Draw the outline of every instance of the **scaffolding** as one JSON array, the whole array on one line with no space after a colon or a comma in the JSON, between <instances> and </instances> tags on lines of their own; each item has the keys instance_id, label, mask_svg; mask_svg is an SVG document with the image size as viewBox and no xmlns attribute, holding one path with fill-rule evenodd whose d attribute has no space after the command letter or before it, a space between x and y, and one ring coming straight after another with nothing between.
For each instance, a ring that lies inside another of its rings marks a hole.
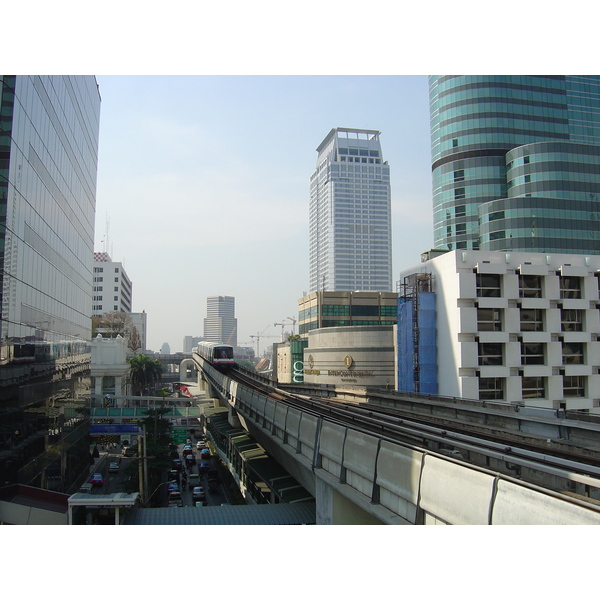
<instances>
[{"instance_id":1,"label":"scaffolding","mask_svg":"<svg viewBox=\"0 0 600 600\"><path fill-rule=\"evenodd\" d=\"M433 292L434 288L434 279L431 273L423 272L409 275L399 285L398 291L399 295L400 311L403 318L399 320L400 338L404 343L400 344L402 357L408 358L409 352L412 356L410 375L408 369L409 365L405 365L404 375L403 379L406 385L410 382L410 389L405 391L423 392L432 393L432 384L437 390L437 376L431 374L431 370L436 370L435 361L435 312ZM410 327L410 335L408 335L408 327ZM424 374L426 381L422 383ZM422 300L427 299L422 306Z\"/></svg>"}]
</instances>

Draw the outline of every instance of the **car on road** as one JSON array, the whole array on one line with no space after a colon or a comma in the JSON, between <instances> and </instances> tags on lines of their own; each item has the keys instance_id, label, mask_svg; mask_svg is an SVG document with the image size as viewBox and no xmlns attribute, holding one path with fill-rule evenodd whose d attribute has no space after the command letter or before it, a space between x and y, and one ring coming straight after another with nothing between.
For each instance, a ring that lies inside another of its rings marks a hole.
<instances>
[{"instance_id":1,"label":"car on road","mask_svg":"<svg viewBox=\"0 0 600 600\"><path fill-rule=\"evenodd\" d=\"M199 472L207 472L211 470L211 466L210 462L206 461L200 461L198 465Z\"/></svg>"},{"instance_id":2,"label":"car on road","mask_svg":"<svg viewBox=\"0 0 600 600\"><path fill-rule=\"evenodd\" d=\"M95 486L99 487L103 485L103 483L104 483L102 474L98 473L94 473L89 480L92 485Z\"/></svg>"},{"instance_id":3,"label":"car on road","mask_svg":"<svg viewBox=\"0 0 600 600\"><path fill-rule=\"evenodd\" d=\"M191 445L187 445L183 447L182 454L185 456L189 454L190 455L194 454L193 453L193 450Z\"/></svg>"},{"instance_id":4,"label":"car on road","mask_svg":"<svg viewBox=\"0 0 600 600\"><path fill-rule=\"evenodd\" d=\"M180 492L178 492L174 491L169 494L168 505L168 506L172 506L175 505L181 507L183 507L183 500Z\"/></svg>"},{"instance_id":5,"label":"car on road","mask_svg":"<svg viewBox=\"0 0 600 600\"><path fill-rule=\"evenodd\" d=\"M205 448L201 450L201 459L210 459L211 455L210 450L207 448Z\"/></svg>"},{"instance_id":6,"label":"car on road","mask_svg":"<svg viewBox=\"0 0 600 600\"><path fill-rule=\"evenodd\" d=\"M110 464L109 462L109 467L108 469L109 473L118 473L119 471L119 463L115 462L111 462Z\"/></svg>"},{"instance_id":7,"label":"car on road","mask_svg":"<svg viewBox=\"0 0 600 600\"><path fill-rule=\"evenodd\" d=\"M201 480L199 474L194 473L190 473L188 477L188 481L189 489L192 489L200 484Z\"/></svg>"},{"instance_id":8,"label":"car on road","mask_svg":"<svg viewBox=\"0 0 600 600\"><path fill-rule=\"evenodd\" d=\"M197 450L201 450L207 447L204 441L198 441L196 444L196 446Z\"/></svg>"},{"instance_id":9,"label":"car on road","mask_svg":"<svg viewBox=\"0 0 600 600\"><path fill-rule=\"evenodd\" d=\"M195 462L195 458L192 456L194 455L186 455L185 458L185 462L187 467L189 468L193 467L193 466Z\"/></svg>"},{"instance_id":10,"label":"car on road","mask_svg":"<svg viewBox=\"0 0 600 600\"><path fill-rule=\"evenodd\" d=\"M193 488L192 493L192 498L194 501L199 500L204 500L205 498L205 494L204 490L201 486L197 486Z\"/></svg>"},{"instance_id":11,"label":"car on road","mask_svg":"<svg viewBox=\"0 0 600 600\"><path fill-rule=\"evenodd\" d=\"M170 481L168 485L168 491L171 492L175 491L178 492L180 491L179 484L174 480L172 481Z\"/></svg>"},{"instance_id":12,"label":"car on road","mask_svg":"<svg viewBox=\"0 0 600 600\"><path fill-rule=\"evenodd\" d=\"M173 460L172 461L172 469L176 470L181 471L183 467L183 463L182 463L181 459L175 459Z\"/></svg>"}]
</instances>

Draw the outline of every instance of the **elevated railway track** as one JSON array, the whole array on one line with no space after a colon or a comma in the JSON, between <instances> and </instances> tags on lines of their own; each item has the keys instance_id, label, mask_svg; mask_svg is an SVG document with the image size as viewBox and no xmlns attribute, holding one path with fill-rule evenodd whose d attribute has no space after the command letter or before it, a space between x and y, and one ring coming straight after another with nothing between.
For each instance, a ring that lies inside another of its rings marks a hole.
<instances>
[{"instance_id":1,"label":"elevated railway track","mask_svg":"<svg viewBox=\"0 0 600 600\"><path fill-rule=\"evenodd\" d=\"M334 396L328 398L310 397L271 385L261 377L243 369L237 369L229 375L241 384L254 389L274 399L313 415L361 432L377 435L379 438L440 454L460 462L465 462L484 469L492 469L513 478L536 485L542 484L555 491L586 502L591 500L600 506L600 452L591 444L585 447L526 433L499 428L494 422L487 425L469 423L459 418L442 418L431 415L414 415L405 410L368 402L349 402L346 397L340 399ZM540 417L530 416L531 423L539 422ZM596 428L596 424L585 424L593 432Z\"/></svg>"},{"instance_id":2,"label":"elevated railway track","mask_svg":"<svg viewBox=\"0 0 600 600\"><path fill-rule=\"evenodd\" d=\"M600 471L597 423L568 422L557 415L529 415L512 405L484 406L480 403L435 397L416 398L383 390L374 392L358 389L279 385L258 374L237 367L222 373L200 359L195 359L213 397L217 397L244 429L316 499L317 523L466 524L600 524Z\"/></svg>"}]
</instances>

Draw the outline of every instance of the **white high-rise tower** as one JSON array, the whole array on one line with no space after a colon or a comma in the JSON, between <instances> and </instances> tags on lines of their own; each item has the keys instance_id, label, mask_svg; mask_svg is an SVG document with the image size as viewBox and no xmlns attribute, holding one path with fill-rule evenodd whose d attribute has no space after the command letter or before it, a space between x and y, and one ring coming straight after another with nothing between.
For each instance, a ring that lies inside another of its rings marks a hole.
<instances>
[{"instance_id":1,"label":"white high-rise tower","mask_svg":"<svg viewBox=\"0 0 600 600\"><path fill-rule=\"evenodd\" d=\"M309 282L310 292L323 291L371 291L392 292L391 194L389 165L383 160L378 130L333 128L317 149L318 155L316 168L310 180L310 207Z\"/></svg>"},{"instance_id":2,"label":"white high-rise tower","mask_svg":"<svg viewBox=\"0 0 600 600\"><path fill-rule=\"evenodd\" d=\"M230 296L213 296L207 298L207 318L204 319L204 339L209 342L230 344L236 347L237 343L237 320L235 317L235 298Z\"/></svg>"}]
</instances>

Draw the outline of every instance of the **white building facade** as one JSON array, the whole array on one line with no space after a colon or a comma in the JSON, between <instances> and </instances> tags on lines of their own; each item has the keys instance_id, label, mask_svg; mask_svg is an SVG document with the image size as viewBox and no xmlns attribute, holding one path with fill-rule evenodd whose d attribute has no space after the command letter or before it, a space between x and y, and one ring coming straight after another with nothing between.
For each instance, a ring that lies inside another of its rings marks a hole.
<instances>
[{"instance_id":1,"label":"white building facade","mask_svg":"<svg viewBox=\"0 0 600 600\"><path fill-rule=\"evenodd\" d=\"M100 316L106 312L122 311L130 313L132 308L132 284L121 262L113 262L107 252L94 252L94 268L92 316Z\"/></svg>"},{"instance_id":2,"label":"white building facade","mask_svg":"<svg viewBox=\"0 0 600 600\"><path fill-rule=\"evenodd\" d=\"M419 266L401 273L401 280L416 273L431 273L435 296L438 394L445 396L504 401L545 408L577 410L600 413L600 257L568 254L524 253L455 250L423 262ZM412 360L407 353L398 355L398 362Z\"/></svg>"},{"instance_id":3,"label":"white building facade","mask_svg":"<svg viewBox=\"0 0 600 600\"><path fill-rule=\"evenodd\" d=\"M389 165L383 159L378 130L333 128L317 149L318 154L316 168L310 179L309 234L309 291L392 291L391 194Z\"/></svg>"},{"instance_id":4,"label":"white building facade","mask_svg":"<svg viewBox=\"0 0 600 600\"><path fill-rule=\"evenodd\" d=\"M225 343L233 346L237 346L237 320L235 317L235 298L230 296L213 296L207 298L207 316L204 320L204 340L209 342L218 343Z\"/></svg>"}]
</instances>

